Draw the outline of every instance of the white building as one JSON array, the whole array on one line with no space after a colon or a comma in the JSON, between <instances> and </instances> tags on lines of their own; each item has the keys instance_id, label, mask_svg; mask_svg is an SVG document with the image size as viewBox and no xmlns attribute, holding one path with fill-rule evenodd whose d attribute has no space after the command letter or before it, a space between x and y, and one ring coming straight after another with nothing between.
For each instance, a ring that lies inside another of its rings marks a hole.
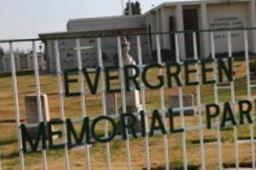
<instances>
[{"instance_id":1,"label":"white building","mask_svg":"<svg viewBox=\"0 0 256 170\"><path fill-rule=\"evenodd\" d=\"M178 1L167 2L160 5L139 16L125 16L79 19L75 19L68 21L67 28L67 32L61 33L45 34L41 34L40 37L46 40L50 38L69 37L76 35L90 38L83 39L81 43L83 47L93 47L82 51L83 62L85 66L97 66L97 55L95 37L111 33L122 33L126 32L135 34L143 32L148 34L143 37L143 58L145 62L150 62L155 59L156 43L154 35L149 33L164 32L167 34L161 34L161 41L162 57L166 60L173 60L175 56L175 52L174 35L168 33L177 31L196 30L228 29L251 28L256 28L256 0L208 0ZM59 43L61 51L61 63L63 68L75 68L77 65L75 49L75 40L63 40ZM181 33L179 36L180 56L184 59L193 57L193 43L192 34L187 34ZM107 37L102 39L103 52L106 59L107 63L116 61L117 49L116 44L116 37ZM210 56L210 32L201 32L197 34L199 57L205 58ZM226 55L227 51L227 32L221 31L215 33L214 39L216 46L216 53L221 55ZM244 52L243 35L242 31L234 31L232 34L232 48L235 55ZM48 60L48 68L51 72L55 70L53 41L45 41L46 45ZM256 30L254 31L249 31L249 49L251 53L256 53ZM131 55L136 59L137 54L136 43L136 37L132 36L130 39L132 46Z\"/></svg>"},{"instance_id":2,"label":"white building","mask_svg":"<svg viewBox=\"0 0 256 170\"><path fill-rule=\"evenodd\" d=\"M155 32L169 32L173 31L196 30L226 29L246 28L251 27L256 28L256 22L255 11L256 9L255 0L197 0L195 1L186 1L180 2L180 1L164 3L148 11L145 15L147 22L148 31ZM192 34L180 34L179 39L180 51L183 58L193 57L193 45ZM206 57L210 55L210 44L209 33L200 33L198 36L199 49L201 57ZM215 34L216 53L227 53L227 34L224 32L219 32ZM233 51L238 53L243 51L243 43L242 31L232 32ZM174 40L174 36L162 36L162 48L172 50L170 51L175 51ZM250 52L256 53L256 30L250 33ZM153 40L153 47L155 49L155 44Z\"/></svg>"}]
</instances>

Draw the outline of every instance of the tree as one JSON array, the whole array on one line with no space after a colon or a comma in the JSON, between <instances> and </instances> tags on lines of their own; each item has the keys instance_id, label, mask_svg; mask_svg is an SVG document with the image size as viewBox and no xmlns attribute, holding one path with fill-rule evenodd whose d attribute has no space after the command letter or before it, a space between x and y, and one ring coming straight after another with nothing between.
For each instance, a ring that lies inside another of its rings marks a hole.
<instances>
[{"instance_id":1,"label":"tree","mask_svg":"<svg viewBox=\"0 0 256 170\"><path fill-rule=\"evenodd\" d=\"M140 2L138 1L134 2L131 2L131 9L132 15L140 15L141 13L141 11ZM126 7L124 13L125 15L129 15L129 7L130 5L128 1L126 4Z\"/></svg>"}]
</instances>

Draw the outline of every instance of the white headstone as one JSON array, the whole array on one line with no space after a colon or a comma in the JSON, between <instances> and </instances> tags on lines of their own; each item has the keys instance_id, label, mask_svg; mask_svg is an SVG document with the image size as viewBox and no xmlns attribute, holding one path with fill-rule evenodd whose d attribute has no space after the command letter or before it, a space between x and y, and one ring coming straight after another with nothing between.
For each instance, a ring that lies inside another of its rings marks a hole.
<instances>
[{"instance_id":1,"label":"white headstone","mask_svg":"<svg viewBox=\"0 0 256 170\"><path fill-rule=\"evenodd\" d=\"M40 121L40 120L38 109L37 100L37 95L35 94L30 94L25 96L25 107L27 119L27 123L30 124L35 123L39 123ZM46 94L42 94L41 97L41 101L42 115L43 119L45 122L50 121L50 115L49 111L48 98ZM33 137L35 136L37 132L37 128L30 128L28 129L31 134L32 138Z\"/></svg>"}]
</instances>

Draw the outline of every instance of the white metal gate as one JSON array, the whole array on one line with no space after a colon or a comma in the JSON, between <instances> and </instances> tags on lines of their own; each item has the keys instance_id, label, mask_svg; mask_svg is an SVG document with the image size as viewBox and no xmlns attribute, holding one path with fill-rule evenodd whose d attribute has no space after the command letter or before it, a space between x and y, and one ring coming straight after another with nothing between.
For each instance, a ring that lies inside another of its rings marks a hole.
<instances>
[{"instance_id":1,"label":"white metal gate","mask_svg":"<svg viewBox=\"0 0 256 170\"><path fill-rule=\"evenodd\" d=\"M197 131L199 134L199 142L200 146L198 152L200 152L200 165L202 169L208 169L206 162L205 139L204 141L206 125L203 120L203 106L205 105L202 101L202 86L200 84L196 86L196 104L191 107L187 107L183 106L183 87L178 87L179 102L179 106L173 109L180 112L180 122L185 131L181 133L181 140L182 148L182 161L184 169L189 169L188 156L187 133L191 131ZM24 170L28 168L25 166L26 160L24 156L25 154L22 147L21 121L21 114L19 100L19 84L17 83L16 66L13 51L13 44L20 42L15 40L13 41L0 41L2 43L8 43L11 62L11 68L13 95L15 112L16 128L20 166L20 169ZM254 124L248 124L250 131L250 139L246 140L238 140L238 126L233 126L234 152L235 164L236 169L240 169L240 161L241 157L239 148L240 144L246 143L250 144L251 156L251 167L255 170L255 149L254 128ZM60 57L59 40L54 40L54 46L58 85L57 86L59 98L58 100L60 104L59 113L61 120L65 121L67 117L65 113L65 109L64 104L66 99L64 93L63 74L63 70L61 66ZM81 48L80 37L75 37L76 47L76 56L80 89L81 113L81 118L87 117L86 94L84 88L83 65L81 57ZM250 72L250 58L248 40L248 30L234 30L243 33L243 39L244 53L244 57L246 72L246 83L247 99L254 102L252 90L255 86L251 83ZM34 73L35 78L34 82L36 90L39 119L43 121L41 102L41 89L36 44L38 40L30 40L33 51ZM126 96L124 79L121 37L116 36L118 58L120 69L121 97L122 113L126 113ZM234 80L224 87L220 87L215 83L212 90L214 95L214 103L222 105L219 99L219 91L224 88L230 91L230 102L232 106L237 102L235 84ZM170 160L173 155L170 152L170 143L167 141L172 137L166 134L162 136L164 142L158 144L163 146L164 152L162 154L164 158L164 169L171 169L171 164ZM219 126L215 124L217 142L216 145L218 165L218 169L223 169L223 151L221 135L221 130ZM150 155L156 153L150 153L149 135L144 136L144 165L147 170L151 170L152 166ZM194 126L187 125L184 110L194 109L198 114L198 123ZM106 162L106 170L116 169L112 163L112 157L110 143L106 143L104 155ZM152 34L156 43L157 61L159 64L163 65L161 54L161 37L163 33ZM165 116L166 109L165 88L159 89L160 104L160 108L165 124L168 123ZM129 138L125 142L126 166L121 169L132 169L132 160L130 144ZM175 39L176 62L182 64L183 62L180 56L180 45L179 37L183 35L183 32L174 33ZM65 134L64 141L65 145L63 154L64 158L64 166L66 170L71 169L69 155L70 151L67 144L67 138ZM141 45L141 35L136 36L137 47L138 65L142 70L144 66ZM229 58L233 58L232 43L232 38L231 34L233 30L223 30L227 37L226 45ZM210 38L211 58L217 63L216 57L214 36L217 31L204 32L204 34L208 34ZM98 66L104 69L102 53L101 42L102 38L95 38L97 46ZM80 169L93 169L91 166L90 145L83 146L86 167ZM106 109L106 95L105 90L106 88L103 82L100 92L101 94L102 114L107 116ZM141 103L144 111L148 111L146 97L147 90L141 82L142 91L140 91L141 95ZM42 156L42 161L41 165L42 169L48 169L48 162L47 149L41 150ZM196 38L197 31L192 33L193 37L194 59L199 61L198 54L198 46ZM217 65L214 64L215 79L217 79ZM105 135L108 135L108 124L105 124ZM146 127L148 127L149 114L146 114ZM66 127L64 124L62 133L66 134ZM105 75L102 72L101 78L104 82ZM163 70L159 70L159 75L163 75ZM0 169L5 169L3 164L0 164ZM254 112L251 114L254 120ZM199 80L198 74L196 79ZM196 65L200 65L200 61ZM220 120L216 122L220 123Z\"/></svg>"}]
</instances>

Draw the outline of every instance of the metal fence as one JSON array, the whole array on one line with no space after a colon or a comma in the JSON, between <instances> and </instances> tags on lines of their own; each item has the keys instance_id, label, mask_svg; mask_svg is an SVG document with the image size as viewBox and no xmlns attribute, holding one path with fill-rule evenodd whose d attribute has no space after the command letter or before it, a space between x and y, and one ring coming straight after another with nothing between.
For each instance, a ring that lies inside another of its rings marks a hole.
<instances>
[{"instance_id":1,"label":"metal fence","mask_svg":"<svg viewBox=\"0 0 256 170\"><path fill-rule=\"evenodd\" d=\"M216 142L206 142L205 137L208 131L204 119L204 107L208 102L201 102L205 94L202 94L203 86L201 83L195 87L195 105L188 107L184 106L183 96L185 87L177 87L179 99L179 106L173 109L180 112L178 121L185 130L181 133L181 140L178 138L174 140L178 143L181 142L181 160L183 169L189 169L189 151L188 140L189 134L191 131L198 133L199 146L196 151L199 153L199 166L203 169L211 169L207 165L207 157L206 148L212 147L216 145L216 151L217 155L211 155L217 158L218 169L224 169L223 153L226 151L222 141L222 132L219 125L220 120L217 120L214 129L216 132ZM24 106L20 95L25 96L27 88L20 92L19 87L23 85L18 82L27 77L18 77L16 67L13 46L22 42L30 43L33 51L34 73L31 78L33 81L33 87L37 96L37 103L39 122L44 121L42 110L41 99L42 90L41 85L42 76L39 71L38 60L38 50L37 46L41 40L39 39L34 39L30 40L16 40L0 41L1 45L6 46L10 54L11 77L12 89L13 99L12 106L14 111L16 128L15 132L17 136L18 145L16 150L19 154L19 169L30 169L30 164L23 149L21 129L22 117L24 117ZM250 63L253 59L253 55L249 51L249 42L248 38L254 30L240 29L242 30L223 30L221 31L226 37L223 42L222 46L225 46L228 57L234 58L232 38L232 32L238 32L242 37L240 44L243 49L237 60L243 62L244 70L244 81L246 81L246 87L243 87L246 92L244 95L247 100L254 102L253 88L256 86L251 82ZM161 46L165 42L162 37L165 36L173 36L175 51L175 59L176 63L183 64L184 60L181 56L183 45L180 40L180 37L184 36L187 32L177 32L168 34L159 33L140 35L129 35L136 39L137 65L142 69L146 66L143 61L141 37L144 36L154 44L150 48L152 52L155 47L157 63L163 65ZM143 147L144 148L143 167L148 170L153 169L161 165L163 169L172 169L172 163L171 159L176 156L172 154L172 147L170 141L173 136L168 134L161 135L156 138L162 138L157 144L163 148L160 153L152 153L151 150L150 138L147 133L144 138ZM63 77L63 71L59 46L60 39L51 39L54 43L54 56L56 71L55 75L57 82L48 82L56 85L55 91L58 90L58 98L55 100L58 104L50 102L50 105L59 106L59 111L55 108L56 116L59 112L59 118L64 122L68 116L66 112L72 105L65 105L65 101L73 99L68 99L65 95ZM239 126L232 127L232 142L234 155L229 155L234 157L234 168L239 169L241 165L241 159L245 159L239 145L248 144L250 153L249 166L255 169L255 153L254 124L248 124L249 132L249 138L243 139L239 139ZM77 64L80 94L80 120L88 115L89 110L87 103L88 92L85 87L85 82L83 74L83 65L81 51L81 42L83 38L75 37L71 40L75 41L75 49ZM131 143L131 138L124 140L125 146L124 146L126 162L126 166L118 167L114 163L112 157L118 158L112 154L111 143L104 144L105 151L100 153L105 157L105 166L101 169L137 169L133 165L133 161ZM199 61L194 66L199 69L200 60L199 56L197 34L205 34L209 39L210 55L206 57L211 57L215 63L217 62L216 55L216 46L215 37L220 31L218 30L212 30L200 32L189 32L192 36L193 58L189 58ZM121 107L121 113L126 113L126 96L123 67L124 66L121 37L124 35L113 37L116 41L120 79L121 91L120 95ZM231 103L233 109L240 96L236 95L236 80L235 80L221 87L217 82L212 87L214 103L224 105L219 96L223 89L227 91L230 96L227 102ZM151 94L141 81L141 87L140 96L142 108L146 111L146 122L145 126L148 127L148 122L150 119L148 97ZM85 167L79 167L82 169L97 169L96 165L92 166L91 160L91 156L93 148L99 145L88 145L79 148L84 151L84 163ZM167 109L166 102L167 88L163 87L158 91L159 101L159 110L161 110L162 117L167 127L167 118L164 116ZM63 141L65 145L62 156L64 157L63 166L64 169L72 169L72 162L70 155L73 149L69 150L67 142L67 137L65 134ZM97 61L100 68L104 71L104 63L102 53L102 38L95 38L95 50L97 50ZM47 149L41 149L41 162L34 162L31 164L38 164L38 168L49 169L49 154ZM105 86L103 82L98 93L102 96L96 99L101 102L102 115L107 115L106 97ZM195 124L191 125L184 113L184 111L191 109L198 113ZM155 154L162 155L164 164L157 165L153 164L152 155ZM7 161L12 158L5 157L1 153L0 169L7 167ZM106 123L103 128L106 136L109 132L109 128ZM215 78L217 81L217 65L213 64ZM63 127L63 134L68 133L65 124ZM2 144L0 152L4 152L6 145ZM2 125L1 133L9 130ZM104 81L105 76L102 71L100 81ZM159 69L158 76L163 74L164 70ZM5 91L5 87L3 85L0 90ZM200 80L198 73L195 79ZM254 121L254 110L251 114ZM5 112L0 115L5 117ZM209 143L214 144L209 147ZM117 155L119 153L113 152Z\"/></svg>"}]
</instances>

